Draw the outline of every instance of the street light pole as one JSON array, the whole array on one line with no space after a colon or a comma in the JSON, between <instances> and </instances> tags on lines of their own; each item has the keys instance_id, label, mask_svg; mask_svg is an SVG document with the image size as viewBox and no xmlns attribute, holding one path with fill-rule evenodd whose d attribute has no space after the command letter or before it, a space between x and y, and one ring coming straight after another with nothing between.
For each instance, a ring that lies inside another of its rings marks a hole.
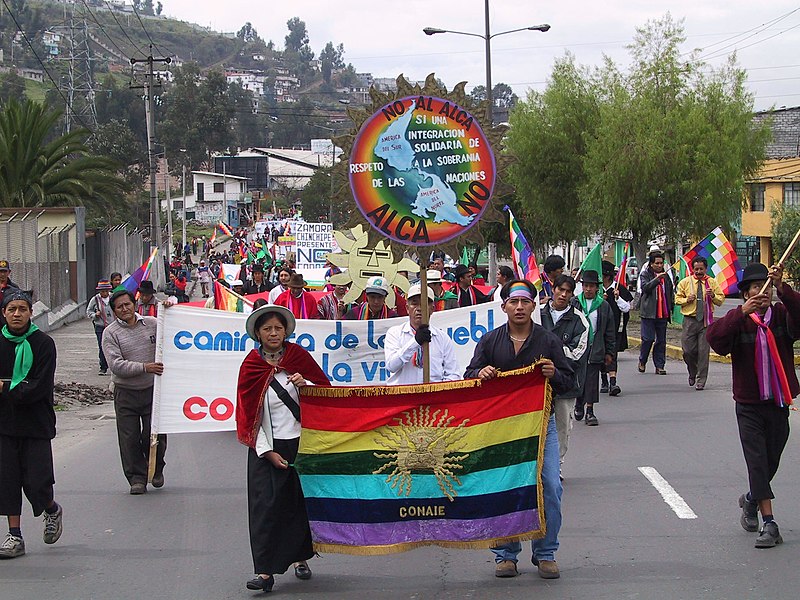
<instances>
[{"instance_id":1,"label":"street light pole","mask_svg":"<svg viewBox=\"0 0 800 600\"><path fill-rule=\"evenodd\" d=\"M486 74L486 97L489 108L489 120L493 126L494 108L492 89L491 60L491 39L503 35L527 30L545 32L549 31L550 25L546 24L524 27L492 34L490 24L489 0L485 0L485 32L483 35L475 33L457 31L431 27L427 27L423 29L424 33L429 36L442 33L449 33L478 37L484 40L485 46Z\"/></svg>"}]
</instances>

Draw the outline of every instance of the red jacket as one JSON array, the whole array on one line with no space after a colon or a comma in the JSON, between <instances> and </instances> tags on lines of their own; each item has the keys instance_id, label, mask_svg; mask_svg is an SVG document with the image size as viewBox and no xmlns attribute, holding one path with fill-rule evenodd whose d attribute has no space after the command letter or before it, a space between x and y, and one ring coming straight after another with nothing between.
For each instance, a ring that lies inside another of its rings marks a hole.
<instances>
[{"instance_id":1,"label":"red jacket","mask_svg":"<svg viewBox=\"0 0 800 600\"><path fill-rule=\"evenodd\" d=\"M275 301L276 305L285 307L292 311L293 315L298 319L319 319L320 317L317 306L317 302L311 293L304 291L299 299L291 296L291 289L289 289L279 295Z\"/></svg>"},{"instance_id":2,"label":"red jacket","mask_svg":"<svg viewBox=\"0 0 800 600\"><path fill-rule=\"evenodd\" d=\"M757 327L751 318L743 313L741 307L737 307L709 326L706 333L707 340L714 351L721 355L731 354L733 385L733 397L736 402L747 404L772 403L772 400L761 401L755 369L756 333ZM800 338L800 295L784 282L783 292L777 295L783 303L772 304L772 317L769 327L775 337L776 343L788 381L791 394L794 399L800 392L800 388L794 367L793 341Z\"/></svg>"},{"instance_id":3,"label":"red jacket","mask_svg":"<svg viewBox=\"0 0 800 600\"><path fill-rule=\"evenodd\" d=\"M330 381L313 358L306 350L295 344L286 342L284 355L277 366L273 366L264 360L257 349L252 349L245 358L240 368L237 388L236 423L238 440L247 447L255 448L258 430L261 423L264 399L268 387L276 370L280 369L290 373L299 373L307 380L317 385L330 386Z\"/></svg>"}]
</instances>

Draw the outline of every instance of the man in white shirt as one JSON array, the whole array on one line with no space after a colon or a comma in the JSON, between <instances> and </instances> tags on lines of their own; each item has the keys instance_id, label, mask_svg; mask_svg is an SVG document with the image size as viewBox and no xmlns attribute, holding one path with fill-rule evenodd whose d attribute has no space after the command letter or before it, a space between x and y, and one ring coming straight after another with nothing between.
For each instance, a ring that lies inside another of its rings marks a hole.
<instances>
[{"instance_id":1,"label":"man in white shirt","mask_svg":"<svg viewBox=\"0 0 800 600\"><path fill-rule=\"evenodd\" d=\"M438 328L422 324L422 290L420 284L415 284L410 287L407 298L409 320L402 325L394 326L388 330L384 340L385 360L386 367L391 373L387 385L416 384L423 382L423 363L422 344L428 341L428 350L430 357L430 382L441 382L461 379L459 366L456 357L454 344L444 331ZM433 313L435 296L432 290L426 286L429 314Z\"/></svg>"}]
</instances>

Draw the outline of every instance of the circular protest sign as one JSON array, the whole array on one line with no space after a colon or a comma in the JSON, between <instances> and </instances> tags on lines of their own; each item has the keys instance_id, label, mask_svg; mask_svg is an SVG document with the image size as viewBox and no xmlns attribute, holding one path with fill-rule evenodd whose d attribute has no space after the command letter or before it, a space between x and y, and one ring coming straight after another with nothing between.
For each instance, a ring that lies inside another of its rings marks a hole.
<instances>
[{"instance_id":1,"label":"circular protest sign","mask_svg":"<svg viewBox=\"0 0 800 600\"><path fill-rule=\"evenodd\" d=\"M364 122L354 142L349 161L349 176L353 196L358 207L371 226L390 239L403 244L423 246L440 244L464 233L477 223L488 205L495 186L496 166L493 151L477 119L466 110L450 100L428 96L409 96L392 101L378 110Z\"/></svg>"}]
</instances>

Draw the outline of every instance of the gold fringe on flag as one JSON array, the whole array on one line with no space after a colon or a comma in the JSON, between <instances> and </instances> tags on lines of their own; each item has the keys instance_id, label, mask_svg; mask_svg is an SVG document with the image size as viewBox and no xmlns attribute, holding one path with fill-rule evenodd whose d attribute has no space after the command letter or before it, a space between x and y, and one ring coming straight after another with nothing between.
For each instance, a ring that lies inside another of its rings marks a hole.
<instances>
[{"instance_id":1,"label":"gold fringe on flag","mask_svg":"<svg viewBox=\"0 0 800 600\"><path fill-rule=\"evenodd\" d=\"M354 396L359 397L367 397L385 395L421 394L426 393L459 389L464 389L480 387L484 382L478 378L461 380L422 384L401 385L393 386L382 385L366 387L351 386L305 386L301 392L303 396L337 398ZM497 373L498 378L531 373L543 362L541 358L533 364L519 369ZM549 393L549 381L547 387Z\"/></svg>"}]
</instances>

